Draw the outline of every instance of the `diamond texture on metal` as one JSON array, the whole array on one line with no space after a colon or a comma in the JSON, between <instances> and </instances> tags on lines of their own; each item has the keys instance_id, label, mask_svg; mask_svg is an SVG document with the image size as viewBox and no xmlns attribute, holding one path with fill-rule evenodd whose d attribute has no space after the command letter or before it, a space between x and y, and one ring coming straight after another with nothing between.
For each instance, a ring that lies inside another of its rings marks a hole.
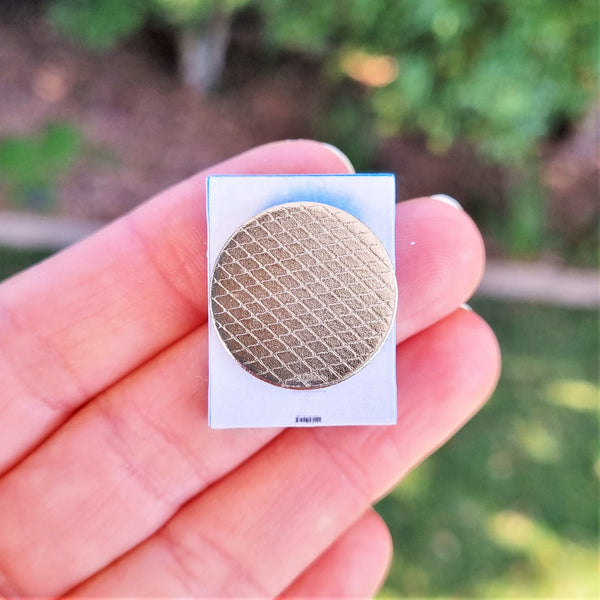
<instances>
[{"instance_id":1,"label":"diamond texture on metal","mask_svg":"<svg viewBox=\"0 0 600 600\"><path fill-rule=\"evenodd\" d=\"M246 370L263 380L282 387L300 389L320 388L335 384L353 375L373 357L388 336L395 317L397 290L393 266L382 244L371 230L356 218L341 209L314 202L297 202L276 206L257 215L240 227L226 244L217 258L211 283L211 309L217 332L228 351Z\"/></svg>"}]
</instances>

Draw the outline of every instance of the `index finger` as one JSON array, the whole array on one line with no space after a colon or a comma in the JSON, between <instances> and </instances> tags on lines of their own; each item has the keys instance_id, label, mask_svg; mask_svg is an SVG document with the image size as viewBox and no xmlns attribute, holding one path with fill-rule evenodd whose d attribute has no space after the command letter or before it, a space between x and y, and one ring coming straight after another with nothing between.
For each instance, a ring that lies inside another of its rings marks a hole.
<instances>
[{"instance_id":1,"label":"index finger","mask_svg":"<svg viewBox=\"0 0 600 600\"><path fill-rule=\"evenodd\" d=\"M247 152L201 173L166 191L86 240L0 285L0 379L2 383L0 437L0 473L14 464L58 426L80 405L206 320L206 258L205 181L208 174L309 173L347 173L352 169L348 161L337 149L320 143L302 140L272 143Z\"/></svg>"}]
</instances>

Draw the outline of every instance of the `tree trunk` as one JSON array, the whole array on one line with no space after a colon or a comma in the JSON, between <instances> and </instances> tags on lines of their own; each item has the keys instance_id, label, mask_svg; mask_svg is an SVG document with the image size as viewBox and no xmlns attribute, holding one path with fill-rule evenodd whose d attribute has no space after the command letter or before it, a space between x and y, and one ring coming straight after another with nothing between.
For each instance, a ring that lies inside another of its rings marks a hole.
<instances>
[{"instance_id":1,"label":"tree trunk","mask_svg":"<svg viewBox=\"0 0 600 600\"><path fill-rule=\"evenodd\" d=\"M224 68L231 30L231 16L217 11L206 23L195 28L182 30L178 35L177 42L178 46L180 75L185 85L194 89L203 95L208 93L220 83Z\"/></svg>"}]
</instances>

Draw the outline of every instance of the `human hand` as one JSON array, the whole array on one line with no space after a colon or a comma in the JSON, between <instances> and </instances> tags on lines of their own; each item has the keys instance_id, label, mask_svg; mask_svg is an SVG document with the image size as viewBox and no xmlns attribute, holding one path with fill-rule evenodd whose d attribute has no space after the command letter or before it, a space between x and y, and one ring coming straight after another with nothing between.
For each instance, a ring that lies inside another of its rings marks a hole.
<instances>
[{"instance_id":1,"label":"human hand","mask_svg":"<svg viewBox=\"0 0 600 600\"><path fill-rule=\"evenodd\" d=\"M496 384L500 356L493 334L478 316L459 307L475 289L484 267L483 245L475 226L463 211L427 197L397 205L396 258L399 295L397 334L398 425L391 427L211 430L207 425L207 320L205 201L205 172L175 186L84 241L0 285L0 595L69 595L98 596L368 596L375 592L384 575L391 550L389 532L369 506L460 427L477 410ZM298 141L264 145L214 167L209 173L345 173L349 167L336 152L316 142Z\"/></svg>"}]
</instances>

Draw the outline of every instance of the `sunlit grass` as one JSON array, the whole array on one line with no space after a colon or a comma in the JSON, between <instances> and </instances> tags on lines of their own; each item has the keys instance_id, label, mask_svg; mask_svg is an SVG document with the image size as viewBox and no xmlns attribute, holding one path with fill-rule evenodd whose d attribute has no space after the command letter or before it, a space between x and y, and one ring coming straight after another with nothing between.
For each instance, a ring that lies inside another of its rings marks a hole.
<instances>
[{"instance_id":1,"label":"sunlit grass","mask_svg":"<svg viewBox=\"0 0 600 600\"><path fill-rule=\"evenodd\" d=\"M454 439L407 477L405 481L377 506L392 531L395 545L394 562L381 597L554 598L597 598L600 593L598 558L598 481L600 474L598 447L598 316L591 312L475 300L472 305L487 318L498 335L503 352L503 374L497 391L486 407Z\"/></svg>"},{"instance_id":2,"label":"sunlit grass","mask_svg":"<svg viewBox=\"0 0 600 600\"><path fill-rule=\"evenodd\" d=\"M586 548L578 544L566 542L549 528L545 527L524 514L509 510L500 512L491 518L489 524L489 535L493 541L513 551L522 553L524 560L515 564L504 576L482 584L479 589L481 595L488 597L524 597L534 595L551 597L570 598L591 596L598 585L598 557L593 548Z\"/></svg>"},{"instance_id":3,"label":"sunlit grass","mask_svg":"<svg viewBox=\"0 0 600 600\"><path fill-rule=\"evenodd\" d=\"M558 379L551 382L546 389L546 396L549 402L575 410L586 411L597 411L600 404L600 387L592 382L583 380Z\"/></svg>"},{"instance_id":4,"label":"sunlit grass","mask_svg":"<svg viewBox=\"0 0 600 600\"><path fill-rule=\"evenodd\" d=\"M518 440L518 444L521 450L532 460L542 463L555 463L559 461L562 454L561 444L556 435L542 424L530 421L517 424L515 428L515 435Z\"/></svg>"},{"instance_id":5,"label":"sunlit grass","mask_svg":"<svg viewBox=\"0 0 600 600\"><path fill-rule=\"evenodd\" d=\"M0 245L0 282L38 262L48 257L53 252L43 249L19 249Z\"/></svg>"}]
</instances>

